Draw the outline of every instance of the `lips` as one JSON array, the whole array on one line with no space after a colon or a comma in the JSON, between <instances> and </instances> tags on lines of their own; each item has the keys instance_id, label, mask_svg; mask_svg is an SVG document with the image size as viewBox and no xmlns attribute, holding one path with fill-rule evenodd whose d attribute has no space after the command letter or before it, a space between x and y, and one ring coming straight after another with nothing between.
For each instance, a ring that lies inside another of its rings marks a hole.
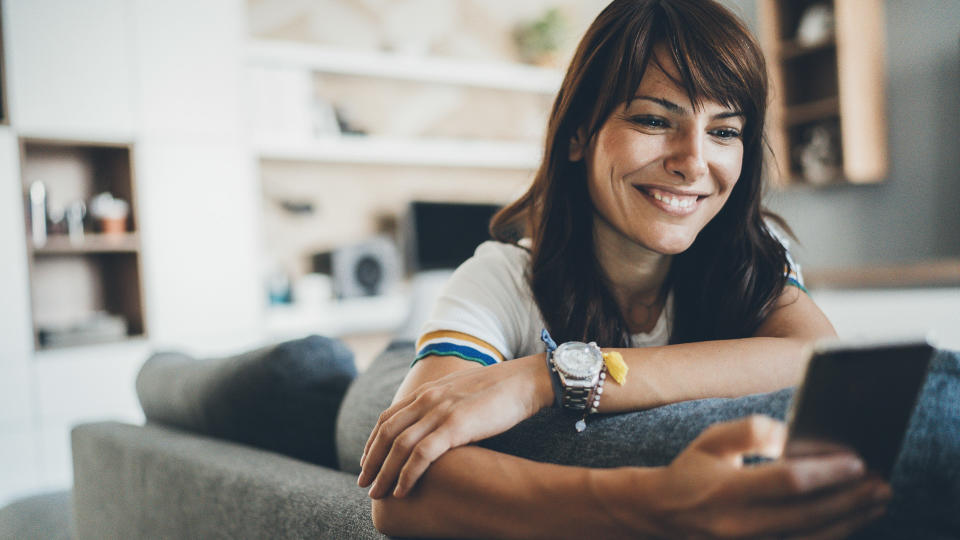
<instances>
[{"instance_id":1,"label":"lips","mask_svg":"<svg viewBox=\"0 0 960 540\"><path fill-rule=\"evenodd\" d=\"M655 206L659 208L668 214L681 216L690 214L698 207L699 201L707 196L706 194L694 193L686 193L649 186L637 186L633 186L640 192Z\"/></svg>"}]
</instances>

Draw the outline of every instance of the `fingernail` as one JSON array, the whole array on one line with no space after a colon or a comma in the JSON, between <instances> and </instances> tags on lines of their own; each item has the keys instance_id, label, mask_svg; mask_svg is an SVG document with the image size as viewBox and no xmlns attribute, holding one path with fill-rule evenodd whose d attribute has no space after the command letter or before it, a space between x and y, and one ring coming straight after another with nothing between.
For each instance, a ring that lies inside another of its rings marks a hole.
<instances>
[{"instance_id":1,"label":"fingernail","mask_svg":"<svg viewBox=\"0 0 960 540\"><path fill-rule=\"evenodd\" d=\"M857 458L851 458L848 464L848 469L850 473L858 475L862 473L865 468L864 464L862 460Z\"/></svg>"},{"instance_id":2,"label":"fingernail","mask_svg":"<svg viewBox=\"0 0 960 540\"><path fill-rule=\"evenodd\" d=\"M877 487L873 490L873 497L876 501L880 502L884 502L889 500L892 496L892 490L888 485L884 484Z\"/></svg>"}]
</instances>

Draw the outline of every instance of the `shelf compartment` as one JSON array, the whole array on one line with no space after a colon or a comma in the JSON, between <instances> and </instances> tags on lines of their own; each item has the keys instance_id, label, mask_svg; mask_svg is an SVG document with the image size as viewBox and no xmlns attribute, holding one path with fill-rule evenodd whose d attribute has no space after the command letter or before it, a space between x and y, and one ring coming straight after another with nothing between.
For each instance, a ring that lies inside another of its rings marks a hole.
<instances>
[{"instance_id":1,"label":"shelf compartment","mask_svg":"<svg viewBox=\"0 0 960 540\"><path fill-rule=\"evenodd\" d=\"M517 64L499 62L486 62L375 52L347 51L329 47L284 41L256 40L248 44L246 56L248 65L302 69L319 72L427 82L538 93L553 94L558 91L563 75L560 70Z\"/></svg>"},{"instance_id":2,"label":"shelf compartment","mask_svg":"<svg viewBox=\"0 0 960 540\"><path fill-rule=\"evenodd\" d=\"M33 260L31 272L34 328L38 348L43 349L55 344L69 343L75 345L119 341L145 335L138 253L102 253L91 255L51 255ZM95 319L98 312L122 317L126 325L124 335L113 335L106 339L93 333L88 339L78 334L70 335L62 330L58 336L50 337L53 330L82 326L88 321Z\"/></svg>"},{"instance_id":3,"label":"shelf compartment","mask_svg":"<svg viewBox=\"0 0 960 540\"><path fill-rule=\"evenodd\" d=\"M539 144L475 140L428 139L400 139L366 136L344 136L307 140L263 139L256 144L256 149L261 159L276 160L340 163L464 167L479 168L532 170L539 166L541 153Z\"/></svg>"}]
</instances>

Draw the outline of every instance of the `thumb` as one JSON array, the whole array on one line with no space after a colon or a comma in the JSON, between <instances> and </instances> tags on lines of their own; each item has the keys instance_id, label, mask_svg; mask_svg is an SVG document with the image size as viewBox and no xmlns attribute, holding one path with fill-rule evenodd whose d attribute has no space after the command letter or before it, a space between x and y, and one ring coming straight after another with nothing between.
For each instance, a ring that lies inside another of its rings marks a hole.
<instances>
[{"instance_id":1,"label":"thumb","mask_svg":"<svg viewBox=\"0 0 960 540\"><path fill-rule=\"evenodd\" d=\"M788 431L783 423L767 416L754 415L739 420L712 425L692 442L690 447L720 458L727 459L738 465L742 462L742 455L753 454L774 458L781 456Z\"/></svg>"}]
</instances>

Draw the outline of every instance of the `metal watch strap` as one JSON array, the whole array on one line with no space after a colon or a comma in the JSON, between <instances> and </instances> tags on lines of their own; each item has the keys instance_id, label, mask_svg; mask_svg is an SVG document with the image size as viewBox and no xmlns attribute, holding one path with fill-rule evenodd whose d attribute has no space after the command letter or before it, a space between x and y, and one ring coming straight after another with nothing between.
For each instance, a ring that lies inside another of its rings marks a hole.
<instances>
[{"instance_id":1,"label":"metal watch strap","mask_svg":"<svg viewBox=\"0 0 960 540\"><path fill-rule=\"evenodd\" d=\"M591 394L594 389L590 387L568 388L564 388L562 399L562 408L575 411L581 411L585 410L589 407Z\"/></svg>"}]
</instances>

